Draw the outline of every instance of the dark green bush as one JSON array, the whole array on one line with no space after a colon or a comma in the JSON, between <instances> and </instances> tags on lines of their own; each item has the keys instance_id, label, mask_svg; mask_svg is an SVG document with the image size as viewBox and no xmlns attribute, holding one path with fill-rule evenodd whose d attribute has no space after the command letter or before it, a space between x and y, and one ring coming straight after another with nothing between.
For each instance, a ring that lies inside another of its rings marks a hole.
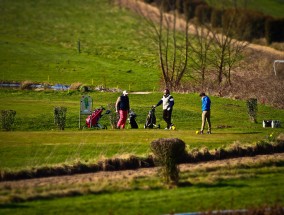
<instances>
[{"instance_id":1,"label":"dark green bush","mask_svg":"<svg viewBox=\"0 0 284 215\"><path fill-rule=\"evenodd\" d=\"M1 110L1 120L2 130L4 130L8 131L12 130L13 125L15 120L16 111L12 110Z\"/></svg>"},{"instance_id":2,"label":"dark green bush","mask_svg":"<svg viewBox=\"0 0 284 215\"><path fill-rule=\"evenodd\" d=\"M59 128L57 129L64 130L66 122L66 116L67 108L65 107L55 107L54 110L54 121L55 125Z\"/></svg>"},{"instance_id":3,"label":"dark green bush","mask_svg":"<svg viewBox=\"0 0 284 215\"><path fill-rule=\"evenodd\" d=\"M143 0L144 2L150 4L154 2L154 0Z\"/></svg>"},{"instance_id":4,"label":"dark green bush","mask_svg":"<svg viewBox=\"0 0 284 215\"><path fill-rule=\"evenodd\" d=\"M164 12L168 12L172 10L175 10L176 6L176 1L174 0L157 0L155 1L159 7L161 7Z\"/></svg>"},{"instance_id":5,"label":"dark green bush","mask_svg":"<svg viewBox=\"0 0 284 215\"><path fill-rule=\"evenodd\" d=\"M179 172L178 165L180 158L184 157L185 151L185 144L182 140L175 138L162 138L160 139L154 140L151 144L151 149L154 154L155 158L155 162L161 167L161 175L165 183L170 184L177 184L179 180Z\"/></svg>"},{"instance_id":6,"label":"dark green bush","mask_svg":"<svg viewBox=\"0 0 284 215\"><path fill-rule=\"evenodd\" d=\"M257 99L255 98L251 98L247 100L246 105L247 103L247 108L248 114L250 118L250 121L256 123L257 121L257 110L258 112Z\"/></svg>"},{"instance_id":7,"label":"dark green bush","mask_svg":"<svg viewBox=\"0 0 284 215\"><path fill-rule=\"evenodd\" d=\"M270 44L273 42L283 42L284 40L284 19L274 19L270 18L266 20L265 27L265 37L267 41L268 44Z\"/></svg>"},{"instance_id":8,"label":"dark green bush","mask_svg":"<svg viewBox=\"0 0 284 215\"><path fill-rule=\"evenodd\" d=\"M237 39L251 41L254 39L256 39L264 37L265 33L265 23L267 18L268 17L263 14L262 13L249 10L241 9L227 9L224 13L222 23L223 21L223 28L226 30L230 29L231 35L232 36Z\"/></svg>"},{"instance_id":9,"label":"dark green bush","mask_svg":"<svg viewBox=\"0 0 284 215\"><path fill-rule=\"evenodd\" d=\"M223 10L218 9L216 8L212 8L211 17L211 21L210 19L212 27L222 27L222 22Z\"/></svg>"},{"instance_id":10,"label":"dark green bush","mask_svg":"<svg viewBox=\"0 0 284 215\"><path fill-rule=\"evenodd\" d=\"M185 16L188 20L193 18L195 16L195 12L196 8L200 5L207 5L207 3L203 0L185 0L183 4L183 11L185 15Z\"/></svg>"},{"instance_id":11,"label":"dark green bush","mask_svg":"<svg viewBox=\"0 0 284 215\"><path fill-rule=\"evenodd\" d=\"M202 24L209 23L211 18L212 8L210 6L206 5L198 5L195 10L195 16L198 22Z\"/></svg>"}]
</instances>

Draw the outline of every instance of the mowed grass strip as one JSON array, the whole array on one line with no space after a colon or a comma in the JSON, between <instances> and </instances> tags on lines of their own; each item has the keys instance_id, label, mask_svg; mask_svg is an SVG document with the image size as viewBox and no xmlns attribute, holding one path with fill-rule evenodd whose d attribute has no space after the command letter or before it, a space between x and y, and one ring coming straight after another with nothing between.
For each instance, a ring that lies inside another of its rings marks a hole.
<instances>
[{"instance_id":1,"label":"mowed grass strip","mask_svg":"<svg viewBox=\"0 0 284 215\"><path fill-rule=\"evenodd\" d=\"M213 149L227 146L236 142L243 144L252 144L269 136L274 131L276 135L283 132L283 128L272 129L268 128L262 128L262 121L260 120L256 124L249 121L245 101L225 99L212 96L212 135L196 135L195 131L200 129L201 119L201 104L200 97L196 94L181 94L173 93L175 100L173 115L173 121L178 130L168 131L163 130L165 123L162 118L162 108L158 107L156 111L157 123L161 125L162 129L143 129L149 109L152 105L157 103L161 97L162 93L154 93L142 95L129 94L131 107L137 114L136 120L139 125L139 129L130 129L130 125L123 131L111 129L110 122L107 115L102 117L101 123L108 126L109 130L93 130L89 129L79 130L79 107L81 94L77 92L59 92L49 91L43 92L8 90L1 91L0 104L0 110L10 109L17 110L14 131L10 132L0 132L0 169L26 169L34 166L51 165L66 163L70 164L79 160L85 162L93 162L103 158L125 155L148 156L150 142L158 138L180 138L187 144L188 150L204 148ZM67 115L66 130L58 131L53 122L53 113L55 105L67 107ZM273 119L284 121L284 111L259 104L258 119ZM102 105L106 108L108 103L114 103L119 93L105 93L93 92L88 94L94 99L94 108ZM86 116L82 116L80 123L84 124Z\"/></svg>"},{"instance_id":2,"label":"mowed grass strip","mask_svg":"<svg viewBox=\"0 0 284 215\"><path fill-rule=\"evenodd\" d=\"M0 154L0 169L5 170L16 170L48 165L63 164L71 164L78 161L85 162L95 162L103 158L122 157L132 155L147 157L150 153L150 143L154 140L160 138L179 138L185 141L188 150L207 148L211 150L216 148L225 147L233 144L237 138L240 143L251 144L262 137L258 134L248 134L232 133L227 131L210 135L196 135L194 131L178 131L150 130L128 130L124 131L114 130L103 131L51 132L12 132L8 133L0 132L0 145L1 149Z\"/></svg>"}]
</instances>

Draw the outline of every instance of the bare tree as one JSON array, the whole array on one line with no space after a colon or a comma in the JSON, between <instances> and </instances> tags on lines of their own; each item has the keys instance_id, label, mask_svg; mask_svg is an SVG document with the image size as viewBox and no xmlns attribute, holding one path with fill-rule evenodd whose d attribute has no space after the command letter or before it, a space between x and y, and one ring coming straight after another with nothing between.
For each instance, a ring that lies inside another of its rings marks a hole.
<instances>
[{"instance_id":1,"label":"bare tree","mask_svg":"<svg viewBox=\"0 0 284 215\"><path fill-rule=\"evenodd\" d=\"M178 12L174 1L168 0L161 0L161 2L159 3L156 11L152 11L150 14L141 9L138 11L145 19L148 25L149 29L150 36L153 40L157 47L158 54L159 58L159 62L163 79L164 85L170 89L178 89L180 86L183 77L188 71L189 38L189 24L188 20L181 20L181 22L178 22Z\"/></svg>"},{"instance_id":2,"label":"bare tree","mask_svg":"<svg viewBox=\"0 0 284 215\"><path fill-rule=\"evenodd\" d=\"M203 24L198 27L205 30L202 30L208 33L204 34L207 42L210 41L210 47L207 47L211 50L207 50L206 53L210 52L210 56L204 55L206 58L207 67L213 68L216 76L216 81L219 87L224 83L232 84L231 79L231 73L233 68L237 62L241 60L241 56L248 43L243 41L238 41L232 38L232 30L231 30L237 14L234 14L227 25L221 29L221 32L219 32L208 24ZM201 35L197 34L195 35L199 38Z\"/></svg>"},{"instance_id":3,"label":"bare tree","mask_svg":"<svg viewBox=\"0 0 284 215\"><path fill-rule=\"evenodd\" d=\"M192 54L188 57L190 58L190 63L191 67L193 70L191 78L192 78L197 82L201 84L203 89L203 87L209 67L210 67L209 62L210 49L212 44L212 38L210 35L210 31L209 31L205 28L200 28L195 22L194 27L195 31L194 36L195 40L190 40L189 45L189 52Z\"/></svg>"},{"instance_id":4,"label":"bare tree","mask_svg":"<svg viewBox=\"0 0 284 215\"><path fill-rule=\"evenodd\" d=\"M188 77L203 85L209 79L211 83L213 72L216 78L216 82L219 87L225 82L231 84L231 71L241 57L241 54L247 43L234 40L231 36L231 27L234 21L234 16L228 25L219 33L208 24L199 25L195 24L193 27L189 24L188 13L183 20L179 15L176 6L172 0L161 0L155 9L148 5L144 4L141 7L141 2L137 1L136 7L135 11L144 17L146 21L146 30L144 29L148 34L156 46L163 80L165 86L171 89L180 89L184 79ZM193 39L189 37L189 27L195 38Z\"/></svg>"}]
</instances>

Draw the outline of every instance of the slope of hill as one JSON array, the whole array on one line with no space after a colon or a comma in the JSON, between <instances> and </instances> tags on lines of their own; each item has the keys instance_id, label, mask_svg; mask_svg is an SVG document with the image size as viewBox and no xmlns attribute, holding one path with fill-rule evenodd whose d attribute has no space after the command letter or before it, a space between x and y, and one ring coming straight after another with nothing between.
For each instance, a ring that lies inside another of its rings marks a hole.
<instances>
[{"instance_id":1,"label":"slope of hill","mask_svg":"<svg viewBox=\"0 0 284 215\"><path fill-rule=\"evenodd\" d=\"M128 12L124 12L104 1L97 0L93 1L86 0L82 1L61 1L51 0L47 2L42 0L36 1L30 0L24 1L17 0L13 1L1 1L0 40L0 57L1 61L0 70L0 81L23 81L28 80L36 82L43 82L68 84L79 82L90 85L137 90L153 90L159 81L159 75L154 55L150 46L146 46L147 41L141 39L138 33L139 29L138 20ZM80 54L78 53L80 40Z\"/></svg>"},{"instance_id":2,"label":"slope of hill","mask_svg":"<svg viewBox=\"0 0 284 215\"><path fill-rule=\"evenodd\" d=\"M247 46L248 47L244 53L244 59L240 63L238 67L233 70L232 77L232 87L221 89L208 88L205 90L212 94L234 98L240 98L244 99L252 97L256 97L261 103L271 104L280 108L284 108L284 94L282 93L284 90L284 71L280 70L278 76L275 76L273 69L273 65L274 61L284 59L284 52L282 51L276 50L270 47L253 44L252 43ZM151 16L151 14L158 14L158 9L154 6L146 4L141 1L127 0L118 1L127 8L134 11L143 11L143 15L147 16ZM181 29L185 29L185 21L178 17L177 24ZM189 29L191 34L195 34L195 29L192 24ZM171 14L167 14L167 16L171 16Z\"/></svg>"}]
</instances>

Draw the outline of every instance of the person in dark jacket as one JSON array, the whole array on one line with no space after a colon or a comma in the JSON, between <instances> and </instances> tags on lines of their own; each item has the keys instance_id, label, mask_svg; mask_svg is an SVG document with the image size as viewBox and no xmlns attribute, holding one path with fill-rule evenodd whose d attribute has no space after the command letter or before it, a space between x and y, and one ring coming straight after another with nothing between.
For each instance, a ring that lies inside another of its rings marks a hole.
<instances>
[{"instance_id":1,"label":"person in dark jacket","mask_svg":"<svg viewBox=\"0 0 284 215\"><path fill-rule=\"evenodd\" d=\"M122 129L126 128L125 127L126 122L127 118L130 108L129 99L127 91L123 91L122 95L118 97L115 107L116 107L116 112L119 113L119 120L117 124L117 128Z\"/></svg>"},{"instance_id":2,"label":"person in dark jacket","mask_svg":"<svg viewBox=\"0 0 284 215\"><path fill-rule=\"evenodd\" d=\"M172 124L171 120L172 112L174 104L174 100L173 96L170 95L170 93L169 89L165 89L164 92L164 94L160 101L155 105L153 106L156 107L162 104L163 106L163 118L166 123L167 123L167 128L166 126L165 130L172 129L173 124Z\"/></svg>"},{"instance_id":3,"label":"person in dark jacket","mask_svg":"<svg viewBox=\"0 0 284 215\"><path fill-rule=\"evenodd\" d=\"M201 127L200 134L203 134L203 132L205 125L205 124L207 120L208 128L208 132L206 133L211 134L211 123L210 118L211 112L210 114L211 105L211 101L209 97L203 92L201 93L200 94L200 95L202 103L202 122Z\"/></svg>"}]
</instances>

